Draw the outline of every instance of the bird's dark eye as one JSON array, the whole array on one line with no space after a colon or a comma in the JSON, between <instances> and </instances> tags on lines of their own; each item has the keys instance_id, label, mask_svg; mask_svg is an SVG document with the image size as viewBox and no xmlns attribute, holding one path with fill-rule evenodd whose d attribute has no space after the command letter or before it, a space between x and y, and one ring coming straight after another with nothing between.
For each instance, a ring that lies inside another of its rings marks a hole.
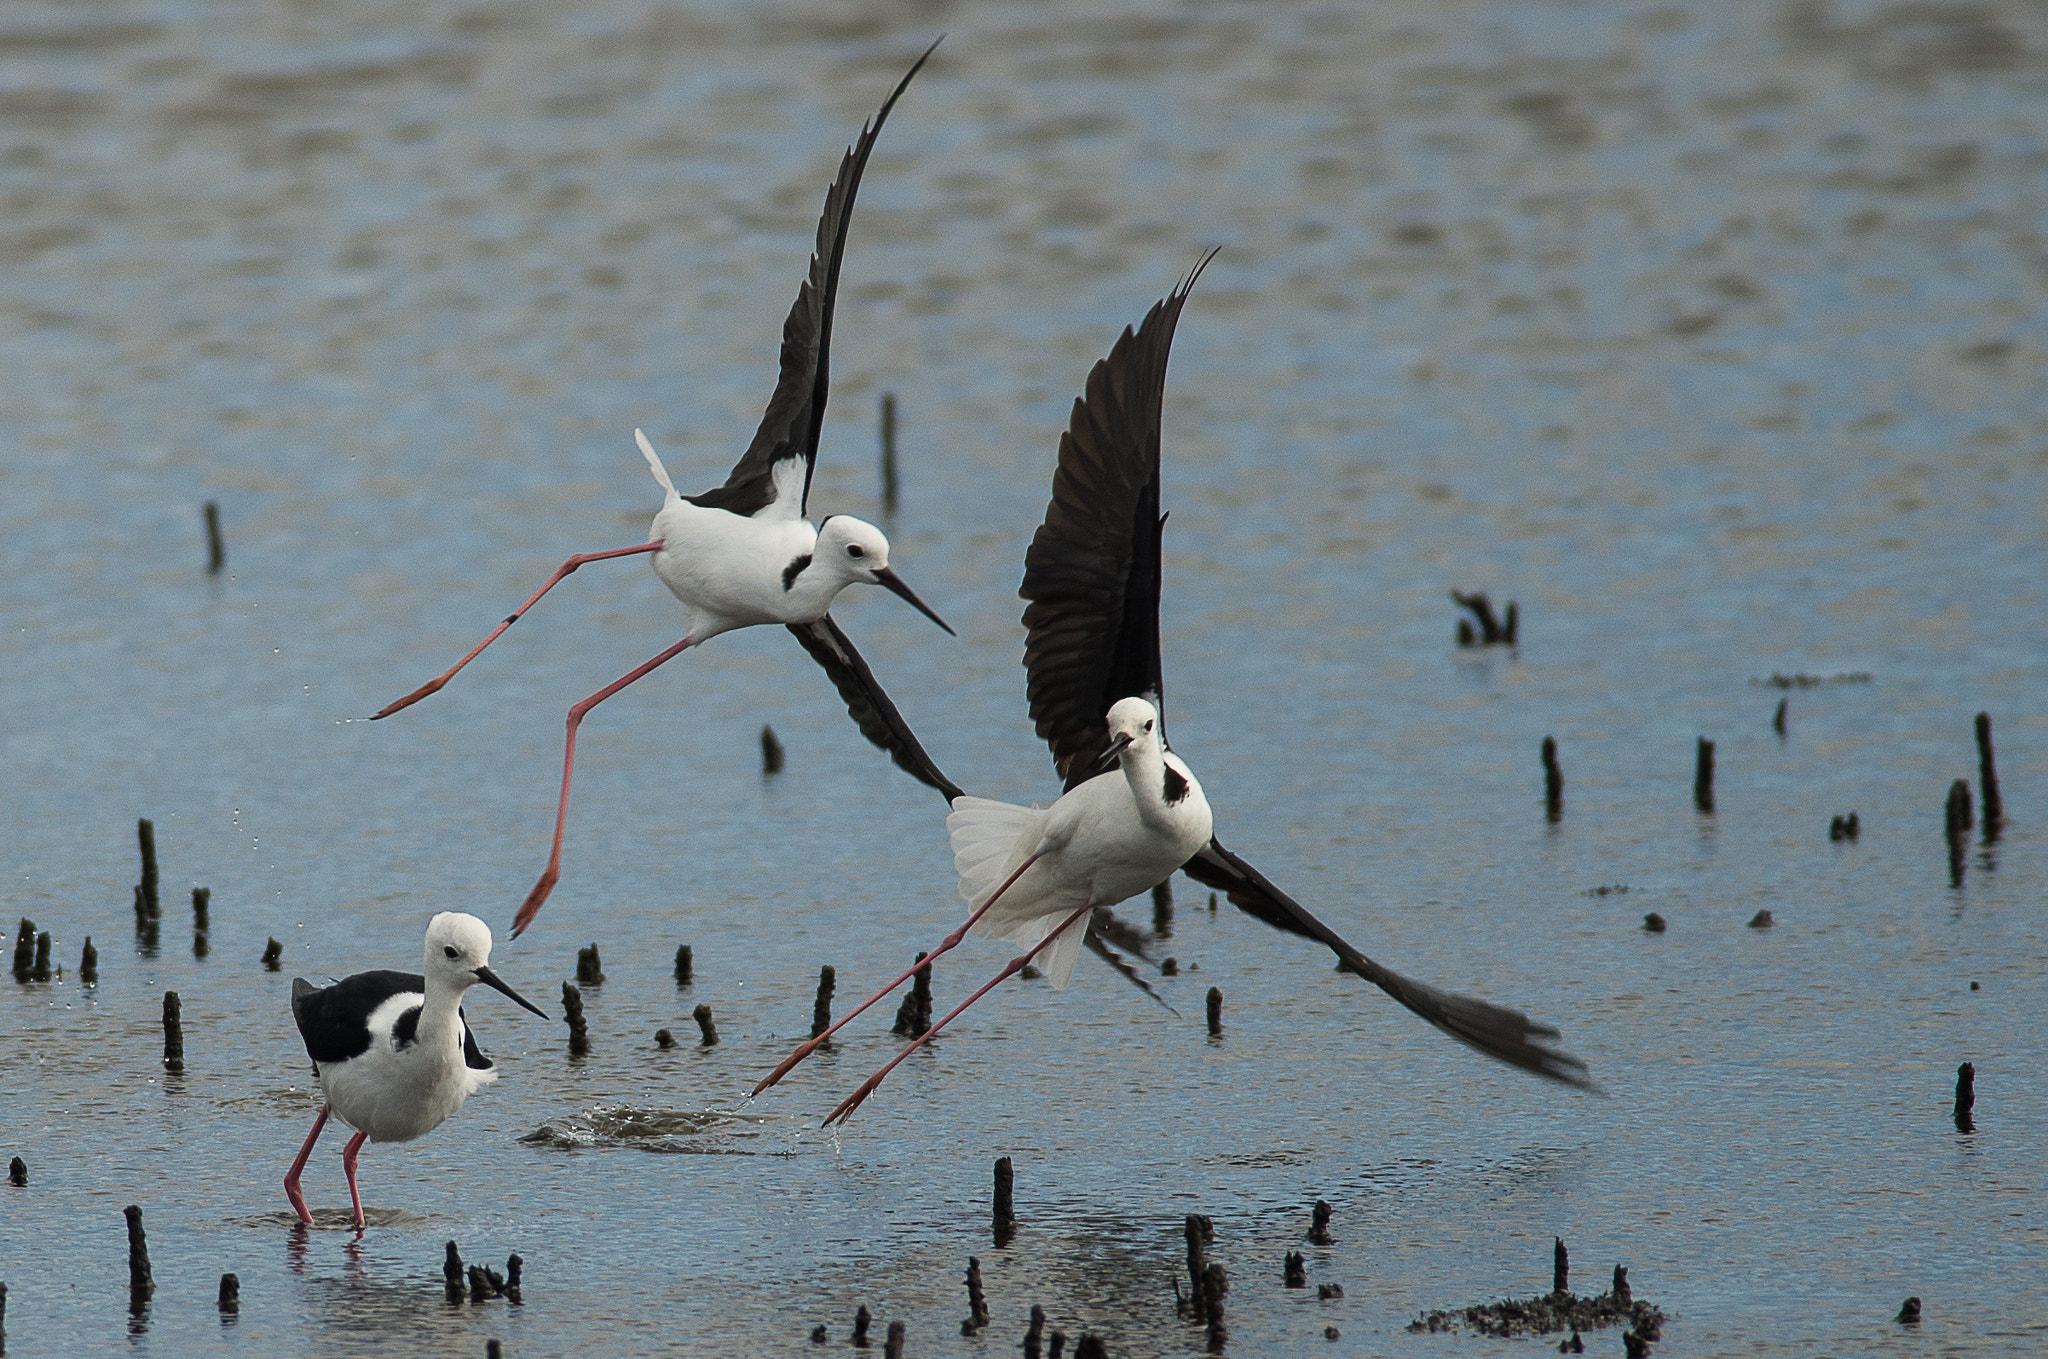
<instances>
[{"instance_id":1,"label":"bird's dark eye","mask_svg":"<svg viewBox=\"0 0 2048 1359\"><path fill-rule=\"evenodd\" d=\"M847 547L847 552L850 557L857 559L864 557L865 553L863 548L857 544L852 544Z\"/></svg>"},{"instance_id":2,"label":"bird's dark eye","mask_svg":"<svg viewBox=\"0 0 2048 1359\"><path fill-rule=\"evenodd\" d=\"M1144 725L1143 730L1146 732L1152 732L1154 725L1153 721L1149 720Z\"/></svg>"},{"instance_id":3,"label":"bird's dark eye","mask_svg":"<svg viewBox=\"0 0 2048 1359\"><path fill-rule=\"evenodd\" d=\"M444 946L444 955L451 960L458 956L458 950L452 946Z\"/></svg>"}]
</instances>

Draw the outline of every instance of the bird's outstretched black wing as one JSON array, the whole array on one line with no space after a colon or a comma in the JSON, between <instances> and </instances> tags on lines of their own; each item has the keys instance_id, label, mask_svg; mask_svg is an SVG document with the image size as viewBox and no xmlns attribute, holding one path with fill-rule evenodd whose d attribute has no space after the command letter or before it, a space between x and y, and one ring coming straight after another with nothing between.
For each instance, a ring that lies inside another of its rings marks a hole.
<instances>
[{"instance_id":1,"label":"bird's outstretched black wing","mask_svg":"<svg viewBox=\"0 0 2048 1359\"><path fill-rule=\"evenodd\" d=\"M1069 791L1088 779L1108 742L1105 714L1117 700L1142 695L1164 714L1157 604L1160 591L1160 416L1169 351L1179 314L1211 251L1173 292L1153 307L1135 333L1127 327L1106 358L1094 365L1061 440L1051 502L1028 550L1020 594L1028 603L1022 619L1028 631L1024 661L1031 715Z\"/></svg>"},{"instance_id":2,"label":"bird's outstretched black wing","mask_svg":"<svg viewBox=\"0 0 2048 1359\"><path fill-rule=\"evenodd\" d=\"M939 43L935 41L918 59L845 154L824 202L809 272L785 323L781 346L779 378L754 439L722 486L688 499L694 504L749 517L777 502L775 467L800 457L805 465L801 496L789 510L792 518L805 513L829 388L829 352L837 286L854 201L873 146L896 101Z\"/></svg>"},{"instance_id":3,"label":"bird's outstretched black wing","mask_svg":"<svg viewBox=\"0 0 2048 1359\"><path fill-rule=\"evenodd\" d=\"M890 755L896 765L952 801L964 792L937 767L850 641L829 614L812 624L789 625L789 630L828 674L864 737Z\"/></svg>"},{"instance_id":4,"label":"bird's outstretched black wing","mask_svg":"<svg viewBox=\"0 0 2048 1359\"><path fill-rule=\"evenodd\" d=\"M1584 1063L1552 1046L1558 1030L1531 1020L1521 1013L1414 982L1369 959L1239 857L1213 839L1182 870L1197 881L1226 893L1233 905L1276 928L1316 940L1333 950L1343 967L1373 983L1416 1015L1483 1053L1530 1072L1585 1089L1593 1086Z\"/></svg>"}]
</instances>

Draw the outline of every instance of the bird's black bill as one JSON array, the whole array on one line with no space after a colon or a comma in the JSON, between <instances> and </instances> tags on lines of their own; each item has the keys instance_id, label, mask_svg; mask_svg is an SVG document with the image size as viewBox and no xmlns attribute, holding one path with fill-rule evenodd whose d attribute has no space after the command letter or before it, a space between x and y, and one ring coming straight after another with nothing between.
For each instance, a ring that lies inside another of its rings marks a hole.
<instances>
[{"instance_id":1,"label":"bird's black bill","mask_svg":"<svg viewBox=\"0 0 2048 1359\"><path fill-rule=\"evenodd\" d=\"M546 1013L521 996L487 967L478 967L475 972L476 980L502 993L527 1010L543 1018L548 1018Z\"/></svg>"},{"instance_id":2,"label":"bird's black bill","mask_svg":"<svg viewBox=\"0 0 2048 1359\"><path fill-rule=\"evenodd\" d=\"M938 625L950 635L957 635L952 628L929 607L890 569L886 567L873 572L875 582L902 598Z\"/></svg>"},{"instance_id":3,"label":"bird's black bill","mask_svg":"<svg viewBox=\"0 0 2048 1359\"><path fill-rule=\"evenodd\" d=\"M1096 763L1095 770L1099 773L1108 771L1116 766L1122 754L1131 744L1133 738L1128 734L1120 734L1113 739L1110 745Z\"/></svg>"}]
</instances>

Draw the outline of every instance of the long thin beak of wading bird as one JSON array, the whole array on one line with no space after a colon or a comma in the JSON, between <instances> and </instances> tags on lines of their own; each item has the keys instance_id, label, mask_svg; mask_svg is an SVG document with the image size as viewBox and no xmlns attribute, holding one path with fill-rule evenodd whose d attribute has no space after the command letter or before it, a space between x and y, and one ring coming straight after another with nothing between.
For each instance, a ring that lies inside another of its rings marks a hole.
<instances>
[{"instance_id":1,"label":"long thin beak of wading bird","mask_svg":"<svg viewBox=\"0 0 2048 1359\"><path fill-rule=\"evenodd\" d=\"M477 981L500 992L527 1010L544 1019L548 1018L546 1013L517 993L505 982L487 967L480 967L475 970L475 976Z\"/></svg>"},{"instance_id":2,"label":"long thin beak of wading bird","mask_svg":"<svg viewBox=\"0 0 2048 1359\"><path fill-rule=\"evenodd\" d=\"M950 635L957 635L954 630L913 592L892 569L886 567L873 572L875 582L903 599L930 619Z\"/></svg>"},{"instance_id":3,"label":"long thin beak of wading bird","mask_svg":"<svg viewBox=\"0 0 2048 1359\"><path fill-rule=\"evenodd\" d=\"M1115 767L1120 759L1121 755L1132 743L1132 737L1128 734L1120 734L1114 738L1110 745L1096 763L1095 768L1096 772L1106 772Z\"/></svg>"}]
</instances>

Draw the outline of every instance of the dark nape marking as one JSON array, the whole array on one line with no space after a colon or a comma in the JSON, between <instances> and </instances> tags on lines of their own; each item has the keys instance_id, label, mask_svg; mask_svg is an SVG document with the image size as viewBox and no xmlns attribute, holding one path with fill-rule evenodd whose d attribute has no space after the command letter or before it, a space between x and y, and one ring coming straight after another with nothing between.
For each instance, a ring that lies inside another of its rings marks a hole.
<instances>
[{"instance_id":1,"label":"dark nape marking","mask_svg":"<svg viewBox=\"0 0 2048 1359\"><path fill-rule=\"evenodd\" d=\"M798 575L810 565L813 559L811 554L807 553L793 559L782 573L782 582L785 593L791 590Z\"/></svg>"},{"instance_id":2,"label":"dark nape marking","mask_svg":"<svg viewBox=\"0 0 2048 1359\"><path fill-rule=\"evenodd\" d=\"M1188 795L1190 786L1187 780L1171 767L1167 766L1165 770L1163 789L1164 798L1168 805L1176 805Z\"/></svg>"},{"instance_id":3,"label":"dark nape marking","mask_svg":"<svg viewBox=\"0 0 2048 1359\"><path fill-rule=\"evenodd\" d=\"M393 1037L394 1047L399 1051L403 1051L417 1041L417 1027L423 1011L423 1005L415 1005L402 1012L393 1027Z\"/></svg>"}]
</instances>

